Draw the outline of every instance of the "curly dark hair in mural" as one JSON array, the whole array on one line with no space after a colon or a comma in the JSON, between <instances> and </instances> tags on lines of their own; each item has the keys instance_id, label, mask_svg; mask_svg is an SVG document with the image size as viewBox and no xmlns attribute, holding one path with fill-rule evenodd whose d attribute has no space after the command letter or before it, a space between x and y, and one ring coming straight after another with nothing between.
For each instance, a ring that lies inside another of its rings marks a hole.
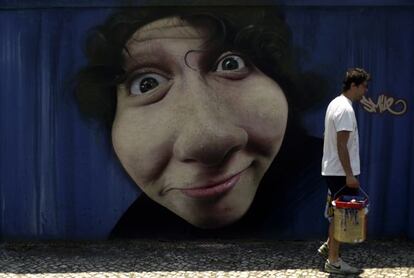
<instances>
[{"instance_id":1,"label":"curly dark hair in mural","mask_svg":"<svg viewBox=\"0 0 414 278\"><path fill-rule=\"evenodd\" d=\"M275 219L282 226L289 222L297 203L315 192L319 176L320 142L306 136L299 123L300 112L309 107L320 98L325 88L324 82L314 74L301 72L296 64L290 31L280 10L275 7L264 6L234 7L225 6L177 7L152 7L130 8L119 11L91 33L87 41L88 65L80 71L77 77L76 98L82 113L107 125L110 129L115 152L125 170L143 192L122 217L112 232L112 236L128 237L172 235L181 237L196 236L236 236L260 234L266 220Z\"/></svg>"}]
</instances>

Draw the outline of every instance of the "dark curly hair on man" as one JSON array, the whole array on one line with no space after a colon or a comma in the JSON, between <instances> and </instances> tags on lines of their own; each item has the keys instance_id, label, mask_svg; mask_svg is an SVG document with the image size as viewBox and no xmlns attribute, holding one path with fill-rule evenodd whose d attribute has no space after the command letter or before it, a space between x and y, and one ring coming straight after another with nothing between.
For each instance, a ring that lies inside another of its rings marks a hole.
<instances>
[{"instance_id":1,"label":"dark curly hair on man","mask_svg":"<svg viewBox=\"0 0 414 278\"><path fill-rule=\"evenodd\" d=\"M342 91L344 92L350 89L352 83L354 83L357 87L361 84L366 81L370 81L371 79L371 75L363 69L359 68L351 68L346 71L343 83Z\"/></svg>"},{"instance_id":2,"label":"dark curly hair on man","mask_svg":"<svg viewBox=\"0 0 414 278\"><path fill-rule=\"evenodd\" d=\"M212 53L220 54L224 51L232 50L240 52L254 65L278 83L285 93L289 104L289 119L291 120L297 112L309 106L320 97L323 90L324 82L314 82L319 78L313 73L300 73L296 65L290 30L281 11L276 6L196 6L147 6L145 7L125 8L114 14L102 25L95 28L90 34L86 41L87 66L80 70L76 78L75 96L82 114L103 123L110 129L115 115L117 86L125 81L125 73L123 68L124 60L123 51L126 51L125 44L137 29L158 19L169 17L178 17L196 27L208 24L210 32L210 37L206 42L207 49Z\"/></svg>"}]
</instances>

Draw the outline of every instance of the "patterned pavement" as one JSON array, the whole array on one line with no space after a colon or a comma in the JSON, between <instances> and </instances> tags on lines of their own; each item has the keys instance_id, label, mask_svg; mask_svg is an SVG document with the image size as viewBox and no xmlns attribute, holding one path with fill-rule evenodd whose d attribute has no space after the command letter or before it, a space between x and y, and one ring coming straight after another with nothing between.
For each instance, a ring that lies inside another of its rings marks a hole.
<instances>
[{"instance_id":1,"label":"patterned pavement","mask_svg":"<svg viewBox=\"0 0 414 278\"><path fill-rule=\"evenodd\" d=\"M168 241L143 240L139 241L111 241L93 242L89 241L23 242L0 242L0 277L141 277L276 277L344 277L331 275L321 271L324 260L315 253L321 242L317 241L265 241L245 240L225 241L221 240L195 241ZM343 259L365 270L359 277L414 277L414 241L395 240L369 241L356 245L347 245L342 249Z\"/></svg>"}]
</instances>

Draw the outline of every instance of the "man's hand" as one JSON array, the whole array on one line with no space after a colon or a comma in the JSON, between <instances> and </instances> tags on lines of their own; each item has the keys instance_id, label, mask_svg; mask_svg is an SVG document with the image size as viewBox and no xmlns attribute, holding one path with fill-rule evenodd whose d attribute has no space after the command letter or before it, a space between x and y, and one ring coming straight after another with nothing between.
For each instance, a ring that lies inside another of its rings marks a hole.
<instances>
[{"instance_id":1,"label":"man's hand","mask_svg":"<svg viewBox=\"0 0 414 278\"><path fill-rule=\"evenodd\" d=\"M350 188L359 188L360 184L357 178L356 178L352 175L347 175L346 178L346 186Z\"/></svg>"}]
</instances>

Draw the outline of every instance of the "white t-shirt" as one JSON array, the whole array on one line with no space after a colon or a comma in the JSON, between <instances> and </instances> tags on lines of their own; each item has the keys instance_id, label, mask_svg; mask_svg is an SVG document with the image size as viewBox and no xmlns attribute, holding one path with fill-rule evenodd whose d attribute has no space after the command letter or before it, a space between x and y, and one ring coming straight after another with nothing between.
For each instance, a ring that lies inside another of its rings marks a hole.
<instances>
[{"instance_id":1,"label":"white t-shirt","mask_svg":"<svg viewBox=\"0 0 414 278\"><path fill-rule=\"evenodd\" d=\"M360 175L359 143L357 123L354 111L352 105L352 101L342 94L341 95L332 100L328 106L325 117L325 123L324 142L322 164L322 176L345 176L345 172L339 159L337 148L337 132L342 131L350 131L350 135L347 144L353 175Z\"/></svg>"}]
</instances>

